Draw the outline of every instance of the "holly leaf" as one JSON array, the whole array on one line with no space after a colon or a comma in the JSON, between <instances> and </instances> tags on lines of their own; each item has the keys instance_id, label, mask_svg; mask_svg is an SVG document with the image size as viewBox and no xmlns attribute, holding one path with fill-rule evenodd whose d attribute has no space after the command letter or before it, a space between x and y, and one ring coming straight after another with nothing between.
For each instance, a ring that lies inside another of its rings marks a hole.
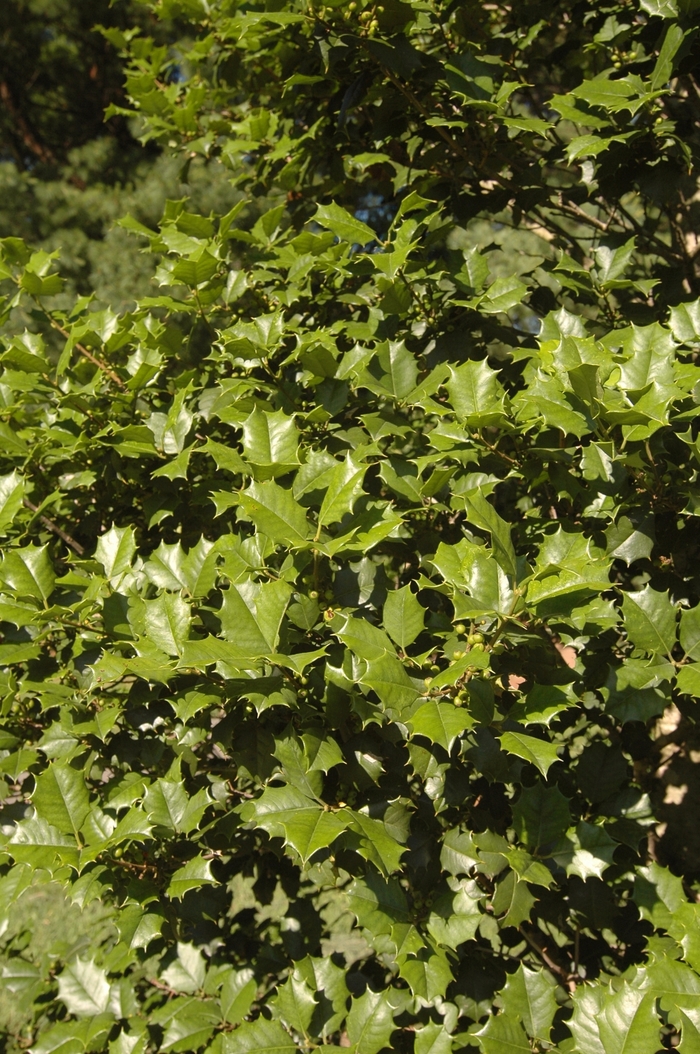
<instances>
[{"instance_id":1,"label":"holly leaf","mask_svg":"<svg viewBox=\"0 0 700 1054\"><path fill-rule=\"evenodd\" d=\"M368 987L363 996L353 999L346 1023L347 1034L351 1045L364 1054L376 1054L384 1048L390 1046L390 1038L394 1030L393 1016L394 1012L386 992L375 992Z\"/></svg>"},{"instance_id":2,"label":"holly leaf","mask_svg":"<svg viewBox=\"0 0 700 1054\"><path fill-rule=\"evenodd\" d=\"M107 1010L110 999L110 988L105 970L97 966L94 961L77 958L66 966L58 978L59 997L70 1013L78 1017L91 1017L102 1013Z\"/></svg>"},{"instance_id":3,"label":"holly leaf","mask_svg":"<svg viewBox=\"0 0 700 1054\"><path fill-rule=\"evenodd\" d=\"M239 1023L249 1012L255 998L257 990L257 985L252 968L246 967L227 974L223 984L220 996L220 1005L223 1018L230 1024L234 1025Z\"/></svg>"},{"instance_id":4,"label":"holly leaf","mask_svg":"<svg viewBox=\"0 0 700 1054\"><path fill-rule=\"evenodd\" d=\"M288 416L283 410L273 411L263 411L256 407L242 424L244 453L247 461L256 468L255 475L257 479L269 479L270 477L284 475L299 465L298 443L299 433L293 416Z\"/></svg>"},{"instance_id":5,"label":"holly leaf","mask_svg":"<svg viewBox=\"0 0 700 1054\"><path fill-rule=\"evenodd\" d=\"M474 720L464 709L456 707L453 703L441 703L434 700L430 700L420 706L416 712L411 715L409 722L413 735L422 735L441 746L449 752L456 739L465 731L474 726Z\"/></svg>"},{"instance_id":6,"label":"holly leaf","mask_svg":"<svg viewBox=\"0 0 700 1054\"><path fill-rule=\"evenodd\" d=\"M0 569L0 581L21 597L29 597L46 605L54 589L56 578L48 551L48 546L33 546L6 551Z\"/></svg>"},{"instance_id":7,"label":"holly leaf","mask_svg":"<svg viewBox=\"0 0 700 1054\"><path fill-rule=\"evenodd\" d=\"M384 823L360 812L350 810L350 814L352 818L350 829L356 831L361 837L361 843L357 851L366 859L371 860L380 871L387 876L393 872L399 869L401 858L407 847L400 844L390 835Z\"/></svg>"},{"instance_id":8,"label":"holly leaf","mask_svg":"<svg viewBox=\"0 0 700 1054\"><path fill-rule=\"evenodd\" d=\"M556 983L547 971L533 969L521 963L516 972L509 976L505 987L499 995L499 1001L507 1018L520 1020L529 1036L541 1042L548 1042L553 1021L558 1005L555 995Z\"/></svg>"},{"instance_id":9,"label":"holly leaf","mask_svg":"<svg viewBox=\"0 0 700 1054\"><path fill-rule=\"evenodd\" d=\"M578 1048L592 1054L625 1054L632 1051L636 1054L656 1054L659 1048L660 1024L655 1012L655 996L625 981L616 991L601 985L596 987L580 986L574 995L574 1012L569 1027Z\"/></svg>"},{"instance_id":10,"label":"holly leaf","mask_svg":"<svg viewBox=\"0 0 700 1054\"><path fill-rule=\"evenodd\" d=\"M38 775L32 800L38 818L44 821L63 833L77 835L87 817L90 810L89 794L82 772L65 762L56 761Z\"/></svg>"},{"instance_id":11,"label":"holly leaf","mask_svg":"<svg viewBox=\"0 0 700 1054\"><path fill-rule=\"evenodd\" d=\"M384 603L383 616L383 624L390 637L403 651L414 642L424 628L425 611L418 601L410 586L406 586L400 589L389 592Z\"/></svg>"},{"instance_id":12,"label":"holly leaf","mask_svg":"<svg viewBox=\"0 0 700 1054\"><path fill-rule=\"evenodd\" d=\"M338 522L348 513L352 513L357 500L363 492L363 483L366 472L366 465L354 460L351 452L348 452L344 461L337 463L327 476L328 483L318 516L318 522L322 526Z\"/></svg>"},{"instance_id":13,"label":"holly leaf","mask_svg":"<svg viewBox=\"0 0 700 1054\"><path fill-rule=\"evenodd\" d=\"M602 827L582 821L574 828L570 829L553 851L553 857L560 866L565 868L567 875L577 875L584 880L589 877L601 878L606 868L612 864L617 844Z\"/></svg>"},{"instance_id":14,"label":"holly leaf","mask_svg":"<svg viewBox=\"0 0 700 1054\"><path fill-rule=\"evenodd\" d=\"M296 1054L298 1049L296 1044L278 1021L270 1021L263 1017L259 1017L255 1022L245 1022L232 1033L224 1034L222 1041L222 1054Z\"/></svg>"},{"instance_id":15,"label":"holly leaf","mask_svg":"<svg viewBox=\"0 0 700 1054\"><path fill-rule=\"evenodd\" d=\"M634 646L650 654L670 655L676 642L676 608L669 598L668 593L659 592L646 585L643 590L635 592L625 592L623 602L623 609L627 633Z\"/></svg>"},{"instance_id":16,"label":"holly leaf","mask_svg":"<svg viewBox=\"0 0 700 1054\"><path fill-rule=\"evenodd\" d=\"M552 764L558 760L558 749L556 745L518 732L504 732L500 738L501 748L536 766L545 778Z\"/></svg>"},{"instance_id":17,"label":"holly leaf","mask_svg":"<svg viewBox=\"0 0 700 1054\"><path fill-rule=\"evenodd\" d=\"M362 246L366 246L377 239L375 232L363 222L357 219L336 203L329 205L319 205L313 218L316 223L332 231L333 234L341 240Z\"/></svg>"},{"instance_id":18,"label":"holly leaf","mask_svg":"<svg viewBox=\"0 0 700 1054\"><path fill-rule=\"evenodd\" d=\"M256 530L272 539L275 543L288 545L292 548L306 548L310 533L310 528L305 511L295 500L289 491L271 480L266 482L254 482L248 489L237 494L231 504L237 504L248 519L254 523Z\"/></svg>"},{"instance_id":19,"label":"holly leaf","mask_svg":"<svg viewBox=\"0 0 700 1054\"><path fill-rule=\"evenodd\" d=\"M289 1028L302 1035L306 1034L312 1019L317 1003L314 992L309 988L301 970L297 967L288 978L286 982L278 988L276 994L270 1004L274 1014Z\"/></svg>"},{"instance_id":20,"label":"holly leaf","mask_svg":"<svg viewBox=\"0 0 700 1054\"><path fill-rule=\"evenodd\" d=\"M215 884L216 880L212 874L210 861L205 859L200 855L190 860L173 874L167 889L168 896L180 900L189 890L198 888L206 884Z\"/></svg>"},{"instance_id":21,"label":"holly leaf","mask_svg":"<svg viewBox=\"0 0 700 1054\"><path fill-rule=\"evenodd\" d=\"M95 552L95 559L101 563L107 576L110 580L118 578L130 570L136 550L136 543L133 529L129 526L121 528L114 525L99 538Z\"/></svg>"},{"instance_id":22,"label":"holly leaf","mask_svg":"<svg viewBox=\"0 0 700 1054\"><path fill-rule=\"evenodd\" d=\"M516 578L516 559L510 532L510 527L498 514L494 508L482 494L477 492L465 500L467 516L470 521L490 534L493 554L498 565L509 575Z\"/></svg>"},{"instance_id":23,"label":"holly leaf","mask_svg":"<svg viewBox=\"0 0 700 1054\"><path fill-rule=\"evenodd\" d=\"M531 787L523 787L517 801L513 806L513 825L520 841L532 849L546 847L559 840L569 826L570 816L568 801L557 787L549 787L539 781Z\"/></svg>"},{"instance_id":24,"label":"holly leaf","mask_svg":"<svg viewBox=\"0 0 700 1054\"><path fill-rule=\"evenodd\" d=\"M23 503L26 486L24 478L16 470L6 475L0 477L0 529L4 532L6 528L12 524Z\"/></svg>"},{"instance_id":25,"label":"holly leaf","mask_svg":"<svg viewBox=\"0 0 700 1054\"><path fill-rule=\"evenodd\" d=\"M164 654L172 656L181 656L190 633L191 617L189 604L180 596L170 593L161 593L155 600L145 601L144 616L144 628L147 636Z\"/></svg>"},{"instance_id":26,"label":"holly leaf","mask_svg":"<svg viewBox=\"0 0 700 1054\"><path fill-rule=\"evenodd\" d=\"M280 837L298 853L304 864L319 849L328 847L346 828L350 822L350 814L342 810L335 812L328 811L292 786L280 787L268 787L258 799L244 804L241 810L242 818L262 828L272 837Z\"/></svg>"},{"instance_id":27,"label":"holly leaf","mask_svg":"<svg viewBox=\"0 0 700 1054\"><path fill-rule=\"evenodd\" d=\"M476 1033L480 1043L481 1050L486 1054L531 1054L531 1047L522 1023L517 1019L503 1013L490 1017L485 1027Z\"/></svg>"}]
</instances>

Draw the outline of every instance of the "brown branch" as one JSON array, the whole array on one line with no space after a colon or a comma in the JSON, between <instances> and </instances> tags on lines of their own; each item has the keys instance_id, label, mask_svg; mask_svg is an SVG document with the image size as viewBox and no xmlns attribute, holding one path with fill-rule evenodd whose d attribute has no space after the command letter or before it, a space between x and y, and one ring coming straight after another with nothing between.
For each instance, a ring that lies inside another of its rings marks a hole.
<instances>
[{"instance_id":1,"label":"brown branch","mask_svg":"<svg viewBox=\"0 0 700 1054\"><path fill-rule=\"evenodd\" d=\"M544 947L520 925L518 930L528 943L539 956L550 971L562 982L569 992L575 991L576 987L576 981L575 976L554 961L549 955Z\"/></svg>"},{"instance_id":2,"label":"brown branch","mask_svg":"<svg viewBox=\"0 0 700 1054\"><path fill-rule=\"evenodd\" d=\"M73 345L84 357L103 372L119 387L126 392L126 385L116 373L105 363L94 355L83 345L77 342ZM70 336L69 332L52 318L41 304L39 305L47 318L51 326L68 340Z\"/></svg>"},{"instance_id":3,"label":"brown branch","mask_svg":"<svg viewBox=\"0 0 700 1054\"><path fill-rule=\"evenodd\" d=\"M25 498L23 504L35 514L38 514L41 522L51 531L59 537L80 556L84 555L85 549L74 539L61 528L46 516L40 513L39 507L35 506L32 502Z\"/></svg>"},{"instance_id":4,"label":"brown branch","mask_svg":"<svg viewBox=\"0 0 700 1054\"><path fill-rule=\"evenodd\" d=\"M15 122L23 142L27 149L42 162L55 162L56 158L50 149L41 143L31 126L22 113L13 96L7 81L3 80L0 83L0 100L4 105L7 112Z\"/></svg>"}]
</instances>

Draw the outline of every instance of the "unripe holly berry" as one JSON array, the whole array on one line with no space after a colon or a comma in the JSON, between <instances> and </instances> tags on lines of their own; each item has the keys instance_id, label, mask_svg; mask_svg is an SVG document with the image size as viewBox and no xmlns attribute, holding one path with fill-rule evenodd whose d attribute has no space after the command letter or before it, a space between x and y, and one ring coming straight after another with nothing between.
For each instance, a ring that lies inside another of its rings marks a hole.
<instances>
[{"instance_id":1,"label":"unripe holly berry","mask_svg":"<svg viewBox=\"0 0 700 1054\"><path fill-rule=\"evenodd\" d=\"M116 847L113 853L113 857L118 860L122 858L123 856L123 852L124 852L122 847Z\"/></svg>"},{"instance_id":2,"label":"unripe holly berry","mask_svg":"<svg viewBox=\"0 0 700 1054\"><path fill-rule=\"evenodd\" d=\"M484 638L483 634L476 632L478 633L473 633L468 636L468 643L473 646L484 642Z\"/></svg>"},{"instance_id":3,"label":"unripe holly berry","mask_svg":"<svg viewBox=\"0 0 700 1054\"><path fill-rule=\"evenodd\" d=\"M464 635L466 632L466 628L463 623L459 623L455 625L454 630L457 635Z\"/></svg>"},{"instance_id":4,"label":"unripe holly berry","mask_svg":"<svg viewBox=\"0 0 700 1054\"><path fill-rule=\"evenodd\" d=\"M309 593L309 597L314 600L318 599L319 595L318 591L316 590L311 590Z\"/></svg>"},{"instance_id":5,"label":"unripe holly berry","mask_svg":"<svg viewBox=\"0 0 700 1054\"><path fill-rule=\"evenodd\" d=\"M436 673L440 672L440 668L439 665L435 664L431 664L430 669L432 673Z\"/></svg>"},{"instance_id":6,"label":"unripe holly berry","mask_svg":"<svg viewBox=\"0 0 700 1054\"><path fill-rule=\"evenodd\" d=\"M426 677L425 679L424 677L424 683L426 687L430 686L434 678L430 677Z\"/></svg>"},{"instance_id":7,"label":"unripe holly berry","mask_svg":"<svg viewBox=\"0 0 700 1054\"><path fill-rule=\"evenodd\" d=\"M456 660L460 659L464 656L464 652L460 650L457 650L453 652L453 658Z\"/></svg>"},{"instance_id":8,"label":"unripe holly berry","mask_svg":"<svg viewBox=\"0 0 700 1054\"><path fill-rule=\"evenodd\" d=\"M482 642L477 642L472 645L472 650L475 651L483 652L485 650L485 646Z\"/></svg>"}]
</instances>

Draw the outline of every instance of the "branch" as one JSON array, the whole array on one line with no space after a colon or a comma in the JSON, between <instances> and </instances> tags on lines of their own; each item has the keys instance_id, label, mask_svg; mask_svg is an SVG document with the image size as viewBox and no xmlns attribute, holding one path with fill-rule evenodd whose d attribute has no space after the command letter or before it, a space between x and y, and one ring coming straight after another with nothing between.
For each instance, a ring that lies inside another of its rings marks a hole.
<instances>
[{"instance_id":1,"label":"branch","mask_svg":"<svg viewBox=\"0 0 700 1054\"><path fill-rule=\"evenodd\" d=\"M30 152L42 162L55 162L56 158L50 149L41 143L15 101L7 81L3 80L0 83L0 98L7 111L16 124L24 144Z\"/></svg>"},{"instance_id":2,"label":"branch","mask_svg":"<svg viewBox=\"0 0 700 1054\"><path fill-rule=\"evenodd\" d=\"M50 519L41 513L39 507L34 505L32 502L25 498L23 502L24 506L30 509L35 515L38 514L41 522L51 531L59 537L80 556L84 555L85 549L74 539Z\"/></svg>"},{"instance_id":3,"label":"branch","mask_svg":"<svg viewBox=\"0 0 700 1054\"><path fill-rule=\"evenodd\" d=\"M83 345L77 342L73 345L84 357L103 372L119 387L126 392L126 385L116 373L105 363L94 355ZM33 298L38 305L53 328L68 340L70 336L69 332L57 322L53 319L40 302Z\"/></svg>"},{"instance_id":4,"label":"branch","mask_svg":"<svg viewBox=\"0 0 700 1054\"><path fill-rule=\"evenodd\" d=\"M576 981L575 976L554 961L548 954L545 947L541 946L537 940L529 934L528 934L521 924L517 929L527 942L540 957L549 970L562 982L569 992L575 991L576 987Z\"/></svg>"}]
</instances>

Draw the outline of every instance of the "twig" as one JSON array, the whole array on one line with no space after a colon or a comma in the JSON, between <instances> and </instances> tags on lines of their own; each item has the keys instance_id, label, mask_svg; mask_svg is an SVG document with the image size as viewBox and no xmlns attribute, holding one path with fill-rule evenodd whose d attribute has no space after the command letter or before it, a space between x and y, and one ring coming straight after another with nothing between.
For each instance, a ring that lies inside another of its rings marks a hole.
<instances>
[{"instance_id":1,"label":"twig","mask_svg":"<svg viewBox=\"0 0 700 1054\"><path fill-rule=\"evenodd\" d=\"M78 342L73 345L84 357L103 372L119 387L126 392L126 385L116 373L105 363L90 352L85 346ZM45 311L46 316L49 320L51 326L68 340L70 336L69 332L52 318Z\"/></svg>"},{"instance_id":2,"label":"twig","mask_svg":"<svg viewBox=\"0 0 700 1054\"><path fill-rule=\"evenodd\" d=\"M116 373L105 363L90 352L85 346L77 341L73 346L89 361L103 372L119 387L124 391L127 391L126 385ZM36 297L32 296L32 299L49 323L51 327L61 334L66 340L70 340L70 333L53 318L41 302Z\"/></svg>"},{"instance_id":3,"label":"twig","mask_svg":"<svg viewBox=\"0 0 700 1054\"><path fill-rule=\"evenodd\" d=\"M23 504L32 511L35 515L38 514L41 522L51 531L59 537L80 556L84 555L85 549L74 539L66 532L46 516L40 513L39 507L35 506L29 499L25 498Z\"/></svg>"},{"instance_id":4,"label":"twig","mask_svg":"<svg viewBox=\"0 0 700 1054\"><path fill-rule=\"evenodd\" d=\"M517 929L527 942L540 957L549 970L562 981L569 991L572 992L576 990L576 980L570 973L554 961L548 954L545 948L540 945L521 925Z\"/></svg>"}]
</instances>

